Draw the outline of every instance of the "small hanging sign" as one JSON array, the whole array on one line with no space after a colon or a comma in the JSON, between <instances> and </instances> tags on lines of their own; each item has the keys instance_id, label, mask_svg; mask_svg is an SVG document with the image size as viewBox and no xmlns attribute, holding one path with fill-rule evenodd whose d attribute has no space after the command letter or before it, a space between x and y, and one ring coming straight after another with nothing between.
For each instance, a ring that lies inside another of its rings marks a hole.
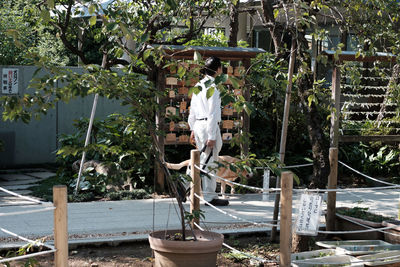
<instances>
[{"instance_id":1,"label":"small hanging sign","mask_svg":"<svg viewBox=\"0 0 400 267\"><path fill-rule=\"evenodd\" d=\"M223 133L222 136L222 140L224 141L228 141L232 140L232 133Z\"/></svg>"},{"instance_id":2,"label":"small hanging sign","mask_svg":"<svg viewBox=\"0 0 400 267\"><path fill-rule=\"evenodd\" d=\"M2 85L1 83L2 89L2 94L12 95L13 94L18 94L18 89L19 83L18 85L19 77L19 70L14 68L3 68L2 75Z\"/></svg>"},{"instance_id":3,"label":"small hanging sign","mask_svg":"<svg viewBox=\"0 0 400 267\"><path fill-rule=\"evenodd\" d=\"M263 179L263 189L269 189L270 181L270 169L268 168L264 168ZM262 200L264 201L268 201L269 199L269 192L263 192L262 195Z\"/></svg>"},{"instance_id":4,"label":"small hanging sign","mask_svg":"<svg viewBox=\"0 0 400 267\"><path fill-rule=\"evenodd\" d=\"M300 235L304 235L315 236L318 234L320 214L321 214L322 196L318 194L310 194L306 193L301 195L298 211L298 214L295 225L295 230L296 234Z\"/></svg>"},{"instance_id":5,"label":"small hanging sign","mask_svg":"<svg viewBox=\"0 0 400 267\"><path fill-rule=\"evenodd\" d=\"M166 80L166 84L169 85L177 85L178 83L178 82L177 78L173 77L167 77Z\"/></svg>"}]
</instances>

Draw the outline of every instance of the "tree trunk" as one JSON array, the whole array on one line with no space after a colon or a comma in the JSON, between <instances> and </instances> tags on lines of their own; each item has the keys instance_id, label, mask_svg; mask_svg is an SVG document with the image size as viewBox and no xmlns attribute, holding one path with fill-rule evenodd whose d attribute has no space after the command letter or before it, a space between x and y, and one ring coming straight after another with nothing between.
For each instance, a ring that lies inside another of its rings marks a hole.
<instances>
[{"instance_id":1,"label":"tree trunk","mask_svg":"<svg viewBox=\"0 0 400 267\"><path fill-rule=\"evenodd\" d=\"M230 19L229 28L230 26L229 37L228 46L231 47L237 47L237 41L239 22L239 7L240 1L237 1L236 4L232 3L232 0L229 5L230 7L230 11L229 15Z\"/></svg>"},{"instance_id":2,"label":"tree trunk","mask_svg":"<svg viewBox=\"0 0 400 267\"><path fill-rule=\"evenodd\" d=\"M307 42L303 36L300 35L298 47L299 58L298 62L307 62L306 67L303 65L299 66L299 70L302 74L297 81L298 94L305 112L308 124L308 133L312 147L313 165L313 174L308 188L325 188L328 180L328 176L330 172L329 157L328 148L329 150L329 142L324 134L322 125L325 123L323 123L324 117L320 115L317 106L315 102L308 103L308 97L313 89L313 76L311 70L307 68L311 65L311 59L309 54L307 51ZM293 234L292 243L292 251L296 252L305 251L309 248L310 237Z\"/></svg>"},{"instance_id":3,"label":"tree trunk","mask_svg":"<svg viewBox=\"0 0 400 267\"><path fill-rule=\"evenodd\" d=\"M329 157L329 142L323 131L323 127L325 118L320 112L315 102L314 101L309 104L308 97L312 92L313 88L313 83L312 74L308 66L311 66L311 59L309 54L306 50L308 45L306 40L303 36L299 38L298 51L299 58L298 62L307 62L306 67L303 65L299 67L299 72L303 73L297 81L298 94L305 112L308 124L308 133L312 147L313 163L313 174L309 188L326 188L328 177L330 172Z\"/></svg>"}]
</instances>

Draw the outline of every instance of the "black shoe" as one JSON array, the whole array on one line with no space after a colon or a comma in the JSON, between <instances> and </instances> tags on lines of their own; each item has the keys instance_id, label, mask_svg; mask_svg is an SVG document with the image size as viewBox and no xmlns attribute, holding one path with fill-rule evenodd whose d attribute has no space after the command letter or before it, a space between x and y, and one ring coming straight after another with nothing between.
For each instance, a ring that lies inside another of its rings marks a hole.
<instances>
[{"instance_id":1,"label":"black shoe","mask_svg":"<svg viewBox=\"0 0 400 267\"><path fill-rule=\"evenodd\" d=\"M212 199L209 203L214 206L225 206L229 205L229 201L224 199ZM206 206L209 206L208 203L205 203Z\"/></svg>"}]
</instances>

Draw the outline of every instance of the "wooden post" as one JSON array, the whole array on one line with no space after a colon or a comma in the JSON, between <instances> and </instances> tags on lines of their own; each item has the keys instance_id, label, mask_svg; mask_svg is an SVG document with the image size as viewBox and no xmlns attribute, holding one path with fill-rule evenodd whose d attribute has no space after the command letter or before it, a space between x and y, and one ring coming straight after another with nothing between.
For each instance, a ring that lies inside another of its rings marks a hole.
<instances>
[{"instance_id":1,"label":"wooden post","mask_svg":"<svg viewBox=\"0 0 400 267\"><path fill-rule=\"evenodd\" d=\"M201 191L200 170L195 167L196 166L200 166L200 151L198 150L191 150L191 158L190 162L191 174L192 181L190 187L191 185L190 200L191 198L190 209L191 214L195 211L199 211L200 209L200 199L194 195L196 194L200 197ZM194 218L191 223L192 229L198 229L198 228L194 223L200 224L199 223L199 218Z\"/></svg>"},{"instance_id":2,"label":"wooden post","mask_svg":"<svg viewBox=\"0 0 400 267\"><path fill-rule=\"evenodd\" d=\"M330 169L330 173L328 179L328 189L336 189L337 187L338 165L338 148L334 147L331 147L329 151ZM328 192L327 204L327 208L326 227L327 231L331 231L335 230L335 225L336 203L336 192Z\"/></svg>"},{"instance_id":3,"label":"wooden post","mask_svg":"<svg viewBox=\"0 0 400 267\"><path fill-rule=\"evenodd\" d=\"M160 193L164 191L165 187L165 178L163 170L163 167L159 164L158 160L155 160L155 175L157 180L156 189ZM157 89L162 93L165 89L165 72L161 69L157 69ZM164 127L164 119L163 112L158 109L156 112L155 117L156 127L159 133L163 131ZM165 148L164 147L164 137L162 134L158 134L157 139L158 146L160 150L159 153L160 153L159 157L162 158L164 157ZM157 103L163 110L165 103L165 98L157 96Z\"/></svg>"},{"instance_id":4,"label":"wooden post","mask_svg":"<svg viewBox=\"0 0 400 267\"><path fill-rule=\"evenodd\" d=\"M292 226L292 200L293 178L293 174L290 172L283 172L281 175L281 195L280 230L280 266L291 266L291 248L292 240L291 242Z\"/></svg>"},{"instance_id":5,"label":"wooden post","mask_svg":"<svg viewBox=\"0 0 400 267\"><path fill-rule=\"evenodd\" d=\"M340 107L340 97L341 93L340 84L340 67L335 63L333 70L332 77L332 102L334 106L334 108L331 113L331 126L330 131L331 147L335 147L338 148L339 138L339 129Z\"/></svg>"},{"instance_id":6,"label":"wooden post","mask_svg":"<svg viewBox=\"0 0 400 267\"><path fill-rule=\"evenodd\" d=\"M64 267L68 266L68 232L67 209L67 187L63 185L57 185L53 187L53 205L55 206L54 215L54 242L56 250L55 255L55 267Z\"/></svg>"}]
</instances>

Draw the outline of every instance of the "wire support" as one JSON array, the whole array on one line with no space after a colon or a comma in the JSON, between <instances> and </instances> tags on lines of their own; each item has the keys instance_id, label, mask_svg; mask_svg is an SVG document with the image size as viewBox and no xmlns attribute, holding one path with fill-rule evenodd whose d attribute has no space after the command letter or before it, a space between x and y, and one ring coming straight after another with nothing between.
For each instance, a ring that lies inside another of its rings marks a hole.
<instances>
[{"instance_id":1,"label":"wire support","mask_svg":"<svg viewBox=\"0 0 400 267\"><path fill-rule=\"evenodd\" d=\"M357 94L343 93L343 96L348 97L357 98L361 98L365 97L365 98L369 97L374 98L381 98L386 97L382 94Z\"/></svg>"},{"instance_id":2,"label":"wire support","mask_svg":"<svg viewBox=\"0 0 400 267\"><path fill-rule=\"evenodd\" d=\"M373 120L349 120L345 121L347 123L345 124L354 125L359 125L361 123L374 123L377 121ZM380 121L378 121L382 124L399 124L400 122L400 121L384 120Z\"/></svg>"},{"instance_id":3,"label":"wire support","mask_svg":"<svg viewBox=\"0 0 400 267\"><path fill-rule=\"evenodd\" d=\"M232 247L225 243L222 244L222 245L231 250L235 252L236 253L238 253L247 257L263 263L278 263L278 261L267 260L259 257L257 257L248 253L243 252L236 249ZM204 230L201 226L196 223L193 224L200 229L201 231L205 231Z\"/></svg>"},{"instance_id":4,"label":"wire support","mask_svg":"<svg viewBox=\"0 0 400 267\"><path fill-rule=\"evenodd\" d=\"M21 195L6 189L2 187L0 187L0 191L2 191L11 195L16 196L22 199L23 199L40 204L47 204L51 202L45 202L29 197Z\"/></svg>"},{"instance_id":5,"label":"wire support","mask_svg":"<svg viewBox=\"0 0 400 267\"><path fill-rule=\"evenodd\" d=\"M364 76L358 76L358 78L369 80L375 81L376 80L388 80L391 78L389 77L380 77L376 76L378 77ZM354 78L350 76L343 76L344 79L348 79L352 80Z\"/></svg>"},{"instance_id":6,"label":"wire support","mask_svg":"<svg viewBox=\"0 0 400 267\"><path fill-rule=\"evenodd\" d=\"M34 213L47 211L54 210L55 208L53 205L52 207L48 207L40 209L29 210L25 211L12 212L6 213L0 213L0 217L3 216L11 216L16 215L29 214Z\"/></svg>"},{"instance_id":7,"label":"wire support","mask_svg":"<svg viewBox=\"0 0 400 267\"><path fill-rule=\"evenodd\" d=\"M300 164L296 165L284 166L278 168L280 169L288 169L295 168L306 167L311 166L314 164L312 163L309 163L305 164ZM256 167L253 169L264 169L267 167Z\"/></svg>"},{"instance_id":8,"label":"wire support","mask_svg":"<svg viewBox=\"0 0 400 267\"><path fill-rule=\"evenodd\" d=\"M277 224L261 223L259 223L247 220L236 216L228 213L225 211L218 208L211 204L207 201L205 200L196 193L194 194L198 199L202 200L208 205L212 208L221 213L228 216L238 220L258 226L267 226L271 227L278 226Z\"/></svg>"},{"instance_id":9,"label":"wire support","mask_svg":"<svg viewBox=\"0 0 400 267\"><path fill-rule=\"evenodd\" d=\"M361 85L345 84L341 84L341 87L347 89L354 89L358 91L363 90L377 90L382 91L380 90L385 90L389 89L389 86L387 85L383 85L379 86L375 85Z\"/></svg>"},{"instance_id":10,"label":"wire support","mask_svg":"<svg viewBox=\"0 0 400 267\"><path fill-rule=\"evenodd\" d=\"M389 102L387 103L372 103L366 102L368 103L358 102L343 101L339 103L347 106L359 106L363 107L378 106L383 106L381 105L388 106L398 106L398 103Z\"/></svg>"},{"instance_id":11,"label":"wire support","mask_svg":"<svg viewBox=\"0 0 400 267\"><path fill-rule=\"evenodd\" d=\"M56 249L50 249L52 250L45 251L34 253L27 255L19 256L8 258L0 259L0 263L14 261L21 260L34 257L48 254L53 253L57 251Z\"/></svg>"},{"instance_id":12,"label":"wire support","mask_svg":"<svg viewBox=\"0 0 400 267\"><path fill-rule=\"evenodd\" d=\"M383 112L375 111L358 111L360 112L352 111L343 111L342 114L347 115L345 114L356 115L377 115L382 113ZM398 113L394 111L387 111L383 113L387 115L394 115Z\"/></svg>"},{"instance_id":13,"label":"wire support","mask_svg":"<svg viewBox=\"0 0 400 267\"><path fill-rule=\"evenodd\" d=\"M374 178L363 173L349 166L341 161L337 161L341 164L352 171L364 177L373 181L388 185L393 186L399 186L399 185L387 182Z\"/></svg>"},{"instance_id":14,"label":"wire support","mask_svg":"<svg viewBox=\"0 0 400 267\"><path fill-rule=\"evenodd\" d=\"M35 246L44 246L50 249L55 249L55 247L51 245L43 243L44 242L39 241L35 241L21 236L17 234L5 229L1 227L0 226L0 230L5 233L18 238L19 239L27 242Z\"/></svg>"}]
</instances>

